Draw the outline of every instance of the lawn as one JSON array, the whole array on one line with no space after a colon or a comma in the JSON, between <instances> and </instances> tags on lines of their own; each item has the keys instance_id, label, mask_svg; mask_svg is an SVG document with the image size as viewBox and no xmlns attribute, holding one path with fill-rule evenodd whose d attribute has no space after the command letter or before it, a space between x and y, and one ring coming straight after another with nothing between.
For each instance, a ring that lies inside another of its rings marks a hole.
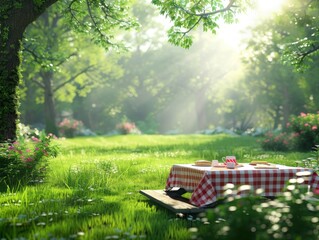
<instances>
[{"instance_id":1,"label":"lawn","mask_svg":"<svg viewBox=\"0 0 319 240\"><path fill-rule=\"evenodd\" d=\"M122 135L124 136L85 137L62 140L57 140L62 150L58 157L50 160L47 177L44 183L17 189L8 189L0 195L0 239L135 239L189 239L189 229L198 226L203 223L186 218L180 218L162 208L155 205L138 192L142 189L163 189L171 166L175 163L191 163L199 159L219 159L227 155L235 155L239 162L248 162L252 160L262 159L275 163L295 166L295 161L309 157L309 153L300 153L296 152L284 153L266 152L261 149L257 138L222 135L174 135L170 136L152 135Z\"/></svg>"}]
</instances>

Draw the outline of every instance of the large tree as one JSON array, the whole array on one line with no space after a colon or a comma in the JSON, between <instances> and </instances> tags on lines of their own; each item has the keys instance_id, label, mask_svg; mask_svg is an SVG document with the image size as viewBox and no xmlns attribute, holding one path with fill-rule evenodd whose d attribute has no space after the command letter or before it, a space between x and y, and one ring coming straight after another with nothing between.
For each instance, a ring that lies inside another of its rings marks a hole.
<instances>
[{"instance_id":1,"label":"large tree","mask_svg":"<svg viewBox=\"0 0 319 240\"><path fill-rule=\"evenodd\" d=\"M19 69L21 62L20 56L21 44L26 27L40 16L49 7L58 0L2 0L0 8L0 53L1 57L0 62L0 94L1 98L0 109L0 141L4 141L8 139L14 139L16 132L16 122L18 119L18 94L17 89L20 79ZM81 33L89 34L93 42L98 43L107 48L114 44L113 40L115 29L120 28L126 30L137 24L129 17L128 9L130 5L130 1L96 0L61 0L62 5L61 10L71 26L77 31ZM174 28L169 32L170 41L175 44L179 43L187 48L191 43L191 38L188 37L188 33L202 23L204 30L214 31L218 27L217 22L220 18L224 19L228 22L232 22L236 13L243 8L242 3L250 2L250 0L232 0L226 1L218 0L214 1L208 0L203 0L195 2L191 1L153 0L153 3L159 7L162 13L170 18L175 22Z\"/></svg>"},{"instance_id":2,"label":"large tree","mask_svg":"<svg viewBox=\"0 0 319 240\"><path fill-rule=\"evenodd\" d=\"M71 102L77 96L84 96L96 86L106 82L114 70L119 67L115 65L114 57L109 56L107 58L105 52L102 48L92 44L86 36L79 37L68 26L59 10L60 4L58 3L53 6L27 28L23 42L23 61L22 65L23 83L30 88L38 88L36 92L30 89L26 91L25 97L20 101L23 106L21 109L27 110L34 107L24 104L26 99L28 101L37 98L38 107L40 103L44 104L42 117L36 123L44 122L46 132L54 134L58 136L57 122L60 116L56 109L61 102ZM26 112L21 111L21 117L28 118ZM23 123L30 124L35 122L25 122Z\"/></svg>"},{"instance_id":3,"label":"large tree","mask_svg":"<svg viewBox=\"0 0 319 240\"><path fill-rule=\"evenodd\" d=\"M0 53L1 57L0 62L0 94L1 98L0 105L0 141L4 141L8 139L14 139L16 132L16 122L18 119L18 114L17 110L18 104L18 87L20 79L19 69L21 62L20 54L21 44L26 27L40 16L48 8L58 0L44 0L40 1L32 0L5 0L1 1L0 14ZM63 4L60 10L64 12L64 17L68 18L68 22L76 31L88 34L95 43L99 43L105 47L114 46L112 35L116 28L128 29L137 25L129 16L128 9L130 1L88 1L61 1Z\"/></svg>"}]
</instances>

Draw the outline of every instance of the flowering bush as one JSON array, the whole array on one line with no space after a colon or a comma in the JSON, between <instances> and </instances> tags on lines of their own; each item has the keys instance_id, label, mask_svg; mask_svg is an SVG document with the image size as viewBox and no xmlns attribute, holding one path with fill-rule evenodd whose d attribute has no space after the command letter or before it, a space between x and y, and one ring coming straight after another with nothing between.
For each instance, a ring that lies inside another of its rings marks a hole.
<instances>
[{"instance_id":1,"label":"flowering bush","mask_svg":"<svg viewBox=\"0 0 319 240\"><path fill-rule=\"evenodd\" d=\"M141 133L139 129L136 127L135 123L127 122L122 122L124 123L117 124L116 129L122 134L139 134Z\"/></svg>"},{"instance_id":2,"label":"flowering bush","mask_svg":"<svg viewBox=\"0 0 319 240\"><path fill-rule=\"evenodd\" d=\"M58 126L60 131L64 136L69 138L74 137L74 136L83 126L83 125L82 121L76 120L74 119L64 118L59 124Z\"/></svg>"},{"instance_id":3,"label":"flowering bush","mask_svg":"<svg viewBox=\"0 0 319 240\"><path fill-rule=\"evenodd\" d=\"M287 129L293 133L294 134L294 138L295 146L297 150L308 151L312 149L315 145L319 144L319 114L302 113L298 116L295 116L291 117L289 123L287 123Z\"/></svg>"},{"instance_id":4,"label":"flowering bush","mask_svg":"<svg viewBox=\"0 0 319 240\"><path fill-rule=\"evenodd\" d=\"M292 143L292 135L284 132L278 133L269 132L265 134L265 138L261 143L261 145L264 150L277 151L287 151L291 149L293 144Z\"/></svg>"},{"instance_id":5,"label":"flowering bush","mask_svg":"<svg viewBox=\"0 0 319 240\"><path fill-rule=\"evenodd\" d=\"M58 152L58 146L51 143L54 138L52 134L47 135L42 131L37 136L33 136L29 138L25 135L18 135L18 139L12 143L8 142L0 145L0 178L1 182L6 184L10 186L15 186L18 184L24 184L32 182L37 182L42 181L45 175L45 171L47 166L47 162L48 158L57 156Z\"/></svg>"}]
</instances>

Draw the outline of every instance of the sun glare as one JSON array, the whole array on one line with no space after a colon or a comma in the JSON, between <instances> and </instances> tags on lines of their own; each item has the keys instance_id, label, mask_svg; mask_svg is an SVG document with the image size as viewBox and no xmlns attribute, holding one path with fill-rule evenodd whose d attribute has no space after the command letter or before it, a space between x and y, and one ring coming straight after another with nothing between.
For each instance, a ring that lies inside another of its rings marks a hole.
<instances>
[{"instance_id":1,"label":"sun glare","mask_svg":"<svg viewBox=\"0 0 319 240\"><path fill-rule=\"evenodd\" d=\"M279 11L282 6L285 0L257 0L257 7L258 11L259 11L264 15L272 14L274 12Z\"/></svg>"},{"instance_id":2,"label":"sun glare","mask_svg":"<svg viewBox=\"0 0 319 240\"><path fill-rule=\"evenodd\" d=\"M249 10L238 17L238 22L235 24L228 24L221 26L220 33L226 37L225 42L229 43L232 46L238 49L238 45L240 45L241 40L246 37L247 32L243 34L243 30L247 29L247 27L255 25L261 20L269 17L277 11L279 12L285 1L290 1L288 0L255 0L255 7Z\"/></svg>"}]
</instances>

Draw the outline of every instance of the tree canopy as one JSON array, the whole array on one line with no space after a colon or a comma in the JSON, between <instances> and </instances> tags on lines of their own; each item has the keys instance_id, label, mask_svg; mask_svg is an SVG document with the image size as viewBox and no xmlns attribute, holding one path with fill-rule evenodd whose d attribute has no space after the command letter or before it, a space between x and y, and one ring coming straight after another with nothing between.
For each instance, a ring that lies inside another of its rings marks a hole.
<instances>
[{"instance_id":1,"label":"tree canopy","mask_svg":"<svg viewBox=\"0 0 319 240\"><path fill-rule=\"evenodd\" d=\"M24 1L16 0L4 0L1 5L0 10L0 24L1 40L0 53L2 57L0 64L0 89L1 101L0 140L14 139L16 132L16 123L18 119L18 95L17 88L19 84L20 76L18 69L21 63L19 55L21 48L21 42L24 33L27 26L38 18L46 9L57 2L57 0L28 0ZM118 29L122 29L127 30L138 25L136 21L130 16L130 11L131 1L98 1L94 0L76 1L62 0L60 9L69 24L76 32L89 35L92 41L107 48L122 45L114 41L114 35ZM194 5L191 1L152 1L161 9L161 13L166 15L176 22L177 27L188 29L187 32L195 27L202 21L204 30L217 28L216 21L221 18L231 22L235 12L233 9L235 1L231 0L226 4L225 1L217 0L213 2L207 0L203 0ZM170 41L174 43L181 42L182 46L188 47L191 43L190 39L183 33L183 38L174 36L180 36L180 29L172 37ZM251 1L239 0L235 2L240 4ZM238 10L245 6L239 5ZM184 2L190 3L184 6ZM205 12L208 6L209 12Z\"/></svg>"},{"instance_id":2,"label":"tree canopy","mask_svg":"<svg viewBox=\"0 0 319 240\"><path fill-rule=\"evenodd\" d=\"M3 0L0 9L0 26L1 38L0 53L2 57L0 61L0 94L1 98L0 109L0 140L15 139L16 122L19 118L17 109L19 104L19 98L18 86L21 79L19 69L21 62L20 49L25 29L50 7L54 4L63 18L65 23L75 32L89 37L92 42L108 49L113 48L118 49L123 46L122 38L117 39L119 31L126 31L139 25L132 14L132 1L110 1L88 0L81 1L75 0L64 0L60 1L54 0ZM236 21L236 15L253 5L254 0L231 0L227 1L219 0L212 1L208 0L193 1L187 0L153 0L152 2L164 16L171 20L172 25L168 33L169 42L188 49L194 41L191 33L200 28L204 31L215 33L221 22L232 23ZM287 8L273 20L277 30L283 37L284 41L278 42L281 56L284 61L294 64L300 71L304 65L310 69L314 68L315 64L318 60L318 29L317 25L319 4L317 0L294 0L288 2ZM270 51L268 47L270 58L275 51ZM271 83L265 79L264 83ZM315 69L311 72L315 75Z\"/></svg>"}]
</instances>

